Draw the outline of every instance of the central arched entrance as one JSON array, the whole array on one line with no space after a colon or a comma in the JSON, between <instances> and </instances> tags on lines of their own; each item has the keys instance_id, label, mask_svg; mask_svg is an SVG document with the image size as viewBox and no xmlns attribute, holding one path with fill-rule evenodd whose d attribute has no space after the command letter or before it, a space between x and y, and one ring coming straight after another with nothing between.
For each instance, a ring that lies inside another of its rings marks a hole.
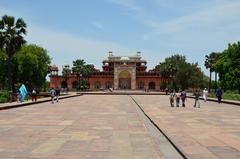
<instances>
[{"instance_id":1,"label":"central arched entrance","mask_svg":"<svg viewBox=\"0 0 240 159\"><path fill-rule=\"evenodd\" d=\"M119 89L131 89L131 74L127 71L123 71L119 73Z\"/></svg>"}]
</instances>

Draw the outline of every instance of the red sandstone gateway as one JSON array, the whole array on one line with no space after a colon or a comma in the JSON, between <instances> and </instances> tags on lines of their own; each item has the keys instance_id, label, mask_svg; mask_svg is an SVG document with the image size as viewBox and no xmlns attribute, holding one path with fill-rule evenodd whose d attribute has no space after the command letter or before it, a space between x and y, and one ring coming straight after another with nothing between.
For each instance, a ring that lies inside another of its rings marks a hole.
<instances>
[{"instance_id":1,"label":"red sandstone gateway","mask_svg":"<svg viewBox=\"0 0 240 159\"><path fill-rule=\"evenodd\" d=\"M135 89L144 90L155 90L160 91L160 82L167 82L167 80L160 78L158 67L156 65L155 69L147 71L147 65L146 67L147 61L142 58L140 52L137 52L137 55L133 56L114 56L112 52L109 52L108 60L103 60L103 71L95 69L92 75L88 79L89 90L106 89L112 88L116 90L120 89L137 90ZM71 74L66 82L62 76L58 75L58 68L55 64L51 68L50 83L50 87L57 88L55 87L67 88L70 90L75 90L77 85L77 78L76 74ZM79 80L83 80L82 76L81 79Z\"/></svg>"}]
</instances>

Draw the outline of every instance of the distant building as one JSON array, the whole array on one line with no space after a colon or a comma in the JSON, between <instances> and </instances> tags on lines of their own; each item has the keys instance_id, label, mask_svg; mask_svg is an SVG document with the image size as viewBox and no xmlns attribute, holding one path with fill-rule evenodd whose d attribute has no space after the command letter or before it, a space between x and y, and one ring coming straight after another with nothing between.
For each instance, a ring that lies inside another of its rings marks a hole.
<instances>
[{"instance_id":1,"label":"distant building","mask_svg":"<svg viewBox=\"0 0 240 159\"><path fill-rule=\"evenodd\" d=\"M88 84L90 90L105 89L113 88L115 90L123 89L134 90L138 89L141 90L155 90L160 91L160 82L167 82L163 79L160 79L159 71L157 66L152 70L147 71L147 65L146 67L147 61L141 58L141 52L137 52L137 55L133 56L114 56L110 51L107 59L103 61L102 71L96 69L91 76L87 78ZM52 72L50 76L50 87L66 87L70 90L76 89L78 81L76 74L71 74L68 79L66 83L64 78L58 74L58 69L55 64L52 67ZM83 77L80 77L80 80L83 80Z\"/></svg>"}]
</instances>

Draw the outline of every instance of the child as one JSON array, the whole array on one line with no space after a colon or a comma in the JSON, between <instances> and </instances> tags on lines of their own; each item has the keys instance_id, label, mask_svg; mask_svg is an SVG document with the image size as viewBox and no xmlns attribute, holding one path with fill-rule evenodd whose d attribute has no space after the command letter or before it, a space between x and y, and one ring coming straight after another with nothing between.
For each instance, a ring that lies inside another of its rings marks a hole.
<instances>
[{"instance_id":1,"label":"child","mask_svg":"<svg viewBox=\"0 0 240 159\"><path fill-rule=\"evenodd\" d=\"M170 101L171 107L174 107L174 100L175 94L172 89L170 92Z\"/></svg>"},{"instance_id":2,"label":"child","mask_svg":"<svg viewBox=\"0 0 240 159\"><path fill-rule=\"evenodd\" d=\"M17 102L22 102L22 96L21 91L18 91L17 96Z\"/></svg>"},{"instance_id":3,"label":"child","mask_svg":"<svg viewBox=\"0 0 240 159\"><path fill-rule=\"evenodd\" d=\"M32 91L31 97L32 95L32 101L35 101L36 103L37 99L37 93L35 89L35 87Z\"/></svg>"},{"instance_id":4,"label":"child","mask_svg":"<svg viewBox=\"0 0 240 159\"><path fill-rule=\"evenodd\" d=\"M54 104L54 100L56 93L56 92L53 87L50 92L51 97L51 101L53 105Z\"/></svg>"},{"instance_id":5,"label":"child","mask_svg":"<svg viewBox=\"0 0 240 159\"><path fill-rule=\"evenodd\" d=\"M180 94L178 90L175 96L176 96L176 107L179 107L180 99Z\"/></svg>"}]
</instances>

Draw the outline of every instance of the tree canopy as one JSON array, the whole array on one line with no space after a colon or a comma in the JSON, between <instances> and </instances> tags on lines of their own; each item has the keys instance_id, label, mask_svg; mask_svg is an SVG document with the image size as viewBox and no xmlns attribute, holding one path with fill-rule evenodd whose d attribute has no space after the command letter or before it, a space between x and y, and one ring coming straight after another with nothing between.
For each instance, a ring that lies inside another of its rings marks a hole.
<instances>
[{"instance_id":1,"label":"tree canopy","mask_svg":"<svg viewBox=\"0 0 240 159\"><path fill-rule=\"evenodd\" d=\"M0 21L0 48L1 50L5 50L8 58L7 60L8 72L8 85L9 91L14 91L13 83L12 78L13 78L12 63L12 59L13 55L17 52L26 41L25 41L23 36L26 34L26 28L27 26L23 19L20 18L15 21L15 18L12 16L4 15Z\"/></svg>"},{"instance_id":2,"label":"tree canopy","mask_svg":"<svg viewBox=\"0 0 240 159\"><path fill-rule=\"evenodd\" d=\"M169 87L172 89L185 89L190 87L195 88L200 88L198 87L202 86L203 74L197 63L190 63L186 62L186 57L178 54L177 54L170 57L166 58L164 62L160 63L159 68L161 77L169 79Z\"/></svg>"},{"instance_id":3,"label":"tree canopy","mask_svg":"<svg viewBox=\"0 0 240 159\"><path fill-rule=\"evenodd\" d=\"M87 63L82 59L78 59L74 61L73 62L72 73L77 75L78 81L77 89L79 90L80 89L80 85L84 87L86 87L86 86L88 82L86 79L87 78L91 76L91 75L94 70L94 66L89 64L85 64ZM80 75L83 78L85 78L84 80L80 81Z\"/></svg>"},{"instance_id":4,"label":"tree canopy","mask_svg":"<svg viewBox=\"0 0 240 159\"><path fill-rule=\"evenodd\" d=\"M36 87L39 88L43 86L45 82L47 73L48 73L48 66L49 66L51 62L46 50L36 45L30 44L32 45L24 45L15 57L17 62L17 67L18 81L23 83L27 85L30 88Z\"/></svg>"},{"instance_id":5,"label":"tree canopy","mask_svg":"<svg viewBox=\"0 0 240 159\"><path fill-rule=\"evenodd\" d=\"M220 84L224 89L238 89L238 90L240 94L240 42L236 42L238 43L229 44L227 49L224 50L214 66L215 69L219 72L219 76Z\"/></svg>"}]
</instances>

